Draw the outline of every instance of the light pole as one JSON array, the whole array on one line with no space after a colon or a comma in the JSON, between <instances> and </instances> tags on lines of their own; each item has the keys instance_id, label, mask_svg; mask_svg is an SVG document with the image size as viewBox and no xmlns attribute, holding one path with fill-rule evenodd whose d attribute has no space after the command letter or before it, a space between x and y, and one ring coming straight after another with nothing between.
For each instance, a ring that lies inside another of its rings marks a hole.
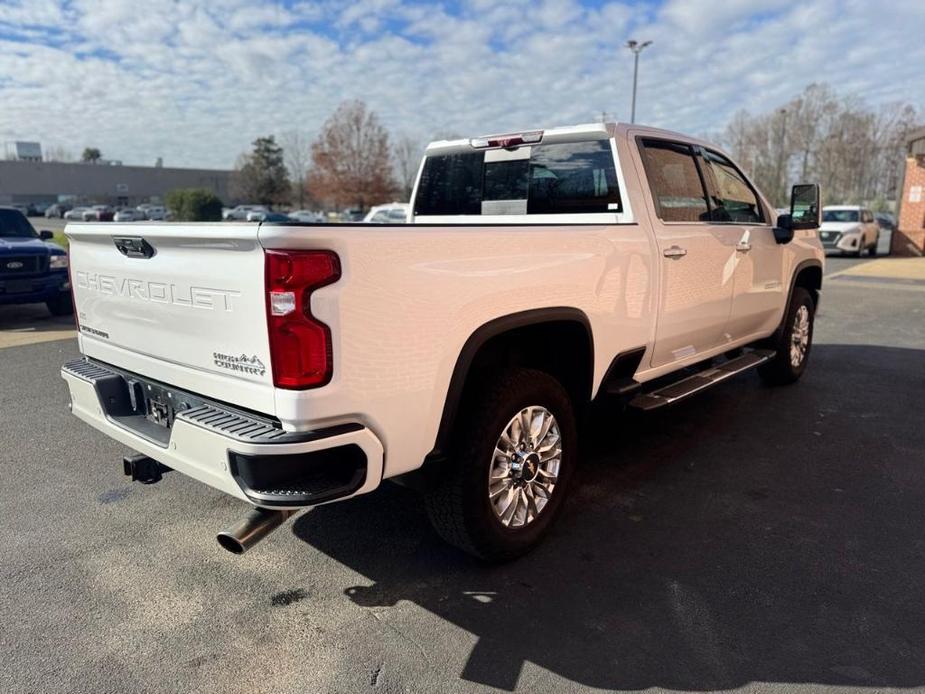
<instances>
[{"instance_id":1,"label":"light pole","mask_svg":"<svg viewBox=\"0 0 925 694\"><path fill-rule=\"evenodd\" d=\"M652 41L647 41L640 43L632 39L627 42L626 46L634 53L634 69L632 94L631 123L635 123L636 98L638 74L639 56L642 51L647 47L652 44Z\"/></svg>"}]
</instances>

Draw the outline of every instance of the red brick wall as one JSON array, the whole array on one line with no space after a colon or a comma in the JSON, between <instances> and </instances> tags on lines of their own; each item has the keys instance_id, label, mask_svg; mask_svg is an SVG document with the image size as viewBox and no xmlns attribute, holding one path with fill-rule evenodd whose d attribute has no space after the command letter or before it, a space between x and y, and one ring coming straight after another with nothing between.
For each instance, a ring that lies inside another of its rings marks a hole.
<instances>
[{"instance_id":1,"label":"red brick wall","mask_svg":"<svg viewBox=\"0 0 925 694\"><path fill-rule=\"evenodd\" d=\"M922 255L925 250L925 154L906 158L905 177L900 203L898 219L898 233L893 234L892 252L898 255ZM915 187L919 188L919 202L910 201Z\"/></svg>"}]
</instances>

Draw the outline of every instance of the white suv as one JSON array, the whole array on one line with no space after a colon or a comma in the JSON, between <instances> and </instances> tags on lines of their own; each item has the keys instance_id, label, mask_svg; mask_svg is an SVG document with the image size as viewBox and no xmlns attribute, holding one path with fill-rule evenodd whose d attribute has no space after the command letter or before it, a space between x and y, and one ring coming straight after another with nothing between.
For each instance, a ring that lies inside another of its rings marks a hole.
<instances>
[{"instance_id":1,"label":"white suv","mask_svg":"<svg viewBox=\"0 0 925 694\"><path fill-rule=\"evenodd\" d=\"M860 206L839 205L839 206L824 206L821 226L819 230L820 239L826 252L833 251L860 256L865 250L872 256L876 255L879 240L880 228L870 210Z\"/></svg>"}]
</instances>

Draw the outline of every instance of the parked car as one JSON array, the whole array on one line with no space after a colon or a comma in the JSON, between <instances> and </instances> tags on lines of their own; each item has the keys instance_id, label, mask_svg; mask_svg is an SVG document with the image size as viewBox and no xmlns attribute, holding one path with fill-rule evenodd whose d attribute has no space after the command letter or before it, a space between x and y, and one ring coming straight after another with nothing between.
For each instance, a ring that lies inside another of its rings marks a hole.
<instances>
[{"instance_id":1,"label":"parked car","mask_svg":"<svg viewBox=\"0 0 925 694\"><path fill-rule=\"evenodd\" d=\"M327 220L323 213L303 209L294 211L288 214L289 218L294 221L304 223L325 223Z\"/></svg>"},{"instance_id":2,"label":"parked car","mask_svg":"<svg viewBox=\"0 0 925 694\"><path fill-rule=\"evenodd\" d=\"M410 212L410 205L407 203L394 202L392 203L372 207L362 221L367 223L390 224L402 224L407 223Z\"/></svg>"},{"instance_id":3,"label":"parked car","mask_svg":"<svg viewBox=\"0 0 925 694\"><path fill-rule=\"evenodd\" d=\"M253 222L276 222L293 221L288 215L280 212L253 210L247 214L246 221Z\"/></svg>"},{"instance_id":4,"label":"parked car","mask_svg":"<svg viewBox=\"0 0 925 694\"><path fill-rule=\"evenodd\" d=\"M70 315L73 311L68 273L68 256L65 250L51 241L53 235L50 230L37 233L24 214L18 209L11 207L0 207L0 304L16 304L45 303L52 315Z\"/></svg>"},{"instance_id":5,"label":"parked car","mask_svg":"<svg viewBox=\"0 0 925 694\"><path fill-rule=\"evenodd\" d=\"M351 222L362 221L365 216L362 209L358 208L349 208L344 210L340 213L339 220L341 222Z\"/></svg>"},{"instance_id":6,"label":"parked car","mask_svg":"<svg viewBox=\"0 0 925 694\"><path fill-rule=\"evenodd\" d=\"M794 384L807 368L825 256L819 240L819 187L794 186L789 214L775 217L766 199L727 154L706 141L644 126L597 124L432 143L420 168L410 228L361 225L150 226L120 247L111 236L83 226L69 228L82 358L63 365L73 414L137 453L121 462L127 475L150 484L175 469L249 504L249 515L217 537L223 548L242 553L298 510L371 492L385 479L416 474L431 521L446 541L487 560L509 560L535 547L561 511L578 461L578 415L594 399L615 398L638 410L660 409L754 367L769 385ZM751 380L737 379L731 387L750 388ZM126 254L143 259L126 265Z\"/></svg>"},{"instance_id":7,"label":"parked car","mask_svg":"<svg viewBox=\"0 0 925 694\"><path fill-rule=\"evenodd\" d=\"M254 209L247 212L245 216L245 220L251 222L255 222L264 221L265 217L271 212L269 210L261 209Z\"/></svg>"},{"instance_id":8,"label":"parked car","mask_svg":"<svg viewBox=\"0 0 925 694\"><path fill-rule=\"evenodd\" d=\"M896 230L896 219L891 213L876 213L874 216L875 220L882 231L892 232Z\"/></svg>"},{"instance_id":9,"label":"parked car","mask_svg":"<svg viewBox=\"0 0 925 694\"><path fill-rule=\"evenodd\" d=\"M153 221L162 221L168 219L168 211L166 207L159 205L149 205L144 210L145 219Z\"/></svg>"},{"instance_id":10,"label":"parked car","mask_svg":"<svg viewBox=\"0 0 925 694\"><path fill-rule=\"evenodd\" d=\"M834 205L823 208L822 223L819 229L819 237L826 252L832 251L859 256L866 250L870 256L876 255L880 232L880 228L870 210L861 206L847 205Z\"/></svg>"},{"instance_id":11,"label":"parked car","mask_svg":"<svg viewBox=\"0 0 925 694\"><path fill-rule=\"evenodd\" d=\"M111 206L99 204L86 209L83 213L83 221L98 221L102 222L107 221L113 221L115 212Z\"/></svg>"},{"instance_id":12,"label":"parked car","mask_svg":"<svg viewBox=\"0 0 925 694\"><path fill-rule=\"evenodd\" d=\"M270 223L289 223L293 221L287 214L276 212L268 212L263 214L263 217L259 221Z\"/></svg>"},{"instance_id":13,"label":"parked car","mask_svg":"<svg viewBox=\"0 0 925 694\"><path fill-rule=\"evenodd\" d=\"M113 219L116 222L128 222L141 221L145 219L144 213L140 212L136 209L130 208L121 208L115 212Z\"/></svg>"},{"instance_id":14,"label":"parked car","mask_svg":"<svg viewBox=\"0 0 925 694\"><path fill-rule=\"evenodd\" d=\"M71 221L84 221L84 214L90 210L90 208L85 206L78 206L66 211L63 215L63 219Z\"/></svg>"},{"instance_id":15,"label":"parked car","mask_svg":"<svg viewBox=\"0 0 925 694\"><path fill-rule=\"evenodd\" d=\"M70 206L62 203L55 203L48 206L44 213L46 218L63 218L65 214L70 209Z\"/></svg>"},{"instance_id":16,"label":"parked car","mask_svg":"<svg viewBox=\"0 0 925 694\"><path fill-rule=\"evenodd\" d=\"M250 212L267 212L268 208L262 205L238 205L237 207L231 208L223 218L224 219L230 221L245 221Z\"/></svg>"},{"instance_id":17,"label":"parked car","mask_svg":"<svg viewBox=\"0 0 925 694\"><path fill-rule=\"evenodd\" d=\"M37 216L37 211L33 203L15 203L11 205L11 207L20 211L23 215L27 217L32 216Z\"/></svg>"}]
</instances>

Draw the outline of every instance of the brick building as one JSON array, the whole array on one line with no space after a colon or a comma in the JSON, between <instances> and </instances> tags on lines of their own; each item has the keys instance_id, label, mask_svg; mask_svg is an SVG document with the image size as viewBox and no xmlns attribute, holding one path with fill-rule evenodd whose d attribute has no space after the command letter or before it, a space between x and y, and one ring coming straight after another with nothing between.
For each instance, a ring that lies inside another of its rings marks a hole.
<instances>
[{"instance_id":1,"label":"brick building","mask_svg":"<svg viewBox=\"0 0 925 694\"><path fill-rule=\"evenodd\" d=\"M925 128L915 130L908 138L901 195L899 200L898 229L893 235L891 251L898 255L925 255Z\"/></svg>"}]
</instances>

